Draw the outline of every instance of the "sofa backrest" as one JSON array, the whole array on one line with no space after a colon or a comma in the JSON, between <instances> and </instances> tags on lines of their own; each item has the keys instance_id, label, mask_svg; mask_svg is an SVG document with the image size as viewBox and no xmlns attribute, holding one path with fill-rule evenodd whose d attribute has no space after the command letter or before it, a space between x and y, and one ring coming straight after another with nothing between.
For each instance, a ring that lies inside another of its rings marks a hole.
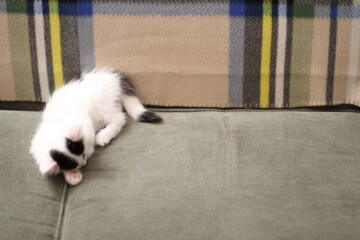
<instances>
[{"instance_id":1,"label":"sofa backrest","mask_svg":"<svg viewBox=\"0 0 360 240\"><path fill-rule=\"evenodd\" d=\"M348 104L360 106L360 6L359 0L337 1L324 0L320 1L229 1L217 0L195 1L107 1L103 0L87 1L28 1L13 0L0 2L0 101L13 101L46 102L52 91L84 72L96 67L111 67L127 73L134 83L144 104L160 106L278 108Z\"/></svg>"}]
</instances>

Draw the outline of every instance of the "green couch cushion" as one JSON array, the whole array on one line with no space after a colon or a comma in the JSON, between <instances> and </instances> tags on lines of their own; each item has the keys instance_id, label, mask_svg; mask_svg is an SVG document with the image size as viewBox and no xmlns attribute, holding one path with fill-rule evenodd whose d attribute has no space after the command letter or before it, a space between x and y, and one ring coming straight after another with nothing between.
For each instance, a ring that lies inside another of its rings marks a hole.
<instances>
[{"instance_id":1,"label":"green couch cushion","mask_svg":"<svg viewBox=\"0 0 360 240\"><path fill-rule=\"evenodd\" d=\"M360 134L360 114L351 112L262 111L163 112L164 123L157 125L129 122L118 137L108 146L98 149L85 168L83 182L75 187L64 186L64 181L61 176L42 180L28 151L31 138L40 119L40 113L0 111L0 157L0 239L91 239L277 239L360 239L360 209Z\"/></svg>"},{"instance_id":2,"label":"green couch cushion","mask_svg":"<svg viewBox=\"0 0 360 240\"><path fill-rule=\"evenodd\" d=\"M78 187L70 187L62 225L62 239L360 239L360 209L360 146L360 113L300 112L281 112L263 111L259 112L238 111L224 112L162 113L164 124L153 125L130 122L119 136L108 146L97 151L84 170L84 180Z\"/></svg>"},{"instance_id":3,"label":"green couch cushion","mask_svg":"<svg viewBox=\"0 0 360 240\"><path fill-rule=\"evenodd\" d=\"M49 178L42 178L33 159L29 154L30 144L32 136L35 132L40 117L39 113L30 112L0 111L0 239L8 240L19 239L32 239L36 240L51 239L60 235L58 231L61 222L59 216L59 212L62 212L62 201L63 196L64 182L61 177Z\"/></svg>"}]
</instances>

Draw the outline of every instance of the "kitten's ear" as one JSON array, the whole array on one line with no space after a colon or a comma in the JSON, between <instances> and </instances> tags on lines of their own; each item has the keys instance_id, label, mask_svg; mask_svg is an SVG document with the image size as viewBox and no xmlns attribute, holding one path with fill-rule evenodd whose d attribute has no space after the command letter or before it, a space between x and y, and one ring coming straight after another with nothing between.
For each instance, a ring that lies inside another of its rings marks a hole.
<instances>
[{"instance_id":1,"label":"kitten's ear","mask_svg":"<svg viewBox=\"0 0 360 240\"><path fill-rule=\"evenodd\" d=\"M68 130L67 135L66 137L72 141L79 141L81 138L81 125L79 124L75 124L71 126L70 127Z\"/></svg>"},{"instance_id":2,"label":"kitten's ear","mask_svg":"<svg viewBox=\"0 0 360 240\"><path fill-rule=\"evenodd\" d=\"M60 169L57 163L51 159L47 159L49 160L43 161L39 164L41 174L43 175L50 176L58 174L60 171Z\"/></svg>"}]
</instances>

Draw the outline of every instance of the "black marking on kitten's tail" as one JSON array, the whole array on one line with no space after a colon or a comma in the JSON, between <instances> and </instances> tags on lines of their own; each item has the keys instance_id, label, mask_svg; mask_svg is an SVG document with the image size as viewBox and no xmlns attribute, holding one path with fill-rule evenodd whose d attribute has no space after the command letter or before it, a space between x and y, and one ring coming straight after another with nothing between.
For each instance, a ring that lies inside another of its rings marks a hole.
<instances>
[{"instance_id":1,"label":"black marking on kitten's tail","mask_svg":"<svg viewBox=\"0 0 360 240\"><path fill-rule=\"evenodd\" d=\"M113 73L116 74L120 81L120 86L123 94L125 95L132 96L136 96L135 88L134 86L126 75L124 75L118 71L114 70L113 69Z\"/></svg>"},{"instance_id":2,"label":"black marking on kitten's tail","mask_svg":"<svg viewBox=\"0 0 360 240\"><path fill-rule=\"evenodd\" d=\"M146 111L140 115L138 121L142 122L153 123L157 123L162 121L162 118L160 116L153 112L149 111Z\"/></svg>"},{"instance_id":3,"label":"black marking on kitten's tail","mask_svg":"<svg viewBox=\"0 0 360 240\"><path fill-rule=\"evenodd\" d=\"M136 94L135 88L134 86L126 75L124 75L117 71L113 71L113 73L117 74L118 77L120 81L120 85L122 93L123 94L125 95L122 99L124 106L125 109L132 118L138 121L148 123L157 123L162 121L162 118L160 116L153 112L146 110L138 98ZM143 109L141 110L139 112L139 109Z\"/></svg>"},{"instance_id":4,"label":"black marking on kitten's tail","mask_svg":"<svg viewBox=\"0 0 360 240\"><path fill-rule=\"evenodd\" d=\"M123 75L121 75L121 82L120 80L121 87L123 94L130 96L136 96L136 94L134 86L130 81L127 76Z\"/></svg>"},{"instance_id":5,"label":"black marking on kitten's tail","mask_svg":"<svg viewBox=\"0 0 360 240\"><path fill-rule=\"evenodd\" d=\"M71 157L59 151L55 150L51 150L50 153L50 155L53 159L57 163L61 170L67 170L74 169L78 167L78 162Z\"/></svg>"},{"instance_id":6,"label":"black marking on kitten's tail","mask_svg":"<svg viewBox=\"0 0 360 240\"><path fill-rule=\"evenodd\" d=\"M67 138L66 139L66 146L69 151L73 154L79 156L84 152L84 144L83 144L82 140L78 141L73 141Z\"/></svg>"}]
</instances>

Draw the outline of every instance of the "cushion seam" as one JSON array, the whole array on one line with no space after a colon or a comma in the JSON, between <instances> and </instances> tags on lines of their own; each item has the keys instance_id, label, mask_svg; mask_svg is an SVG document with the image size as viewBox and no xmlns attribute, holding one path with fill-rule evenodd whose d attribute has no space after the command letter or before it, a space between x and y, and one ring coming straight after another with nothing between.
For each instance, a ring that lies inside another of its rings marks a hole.
<instances>
[{"instance_id":1,"label":"cushion seam","mask_svg":"<svg viewBox=\"0 0 360 240\"><path fill-rule=\"evenodd\" d=\"M248 108L259 109L257 108L263 109L257 103L255 104L247 103L249 104L234 104L222 102L209 103L205 102L188 102L178 103L171 101L165 101L167 102L159 101L141 101L145 105L151 105L165 107L210 107L229 108L233 107L238 108ZM343 104L348 104L356 106L360 106L360 101L356 96L353 100L333 101L329 103L325 101L318 101L300 102L293 104L268 104L270 105L264 109L273 108L278 108L285 109L297 107L301 107L324 106L331 106ZM10 102L15 101L23 101L36 102L45 103L42 101L37 101L33 99L27 98L20 98L16 99L0 97L0 101Z\"/></svg>"},{"instance_id":2,"label":"cushion seam","mask_svg":"<svg viewBox=\"0 0 360 240\"><path fill-rule=\"evenodd\" d=\"M54 240L60 240L62 236L62 228L64 219L65 209L67 201L68 191L68 186L66 182L65 181L62 193L61 199L58 216L56 227L55 235L54 236Z\"/></svg>"}]
</instances>

